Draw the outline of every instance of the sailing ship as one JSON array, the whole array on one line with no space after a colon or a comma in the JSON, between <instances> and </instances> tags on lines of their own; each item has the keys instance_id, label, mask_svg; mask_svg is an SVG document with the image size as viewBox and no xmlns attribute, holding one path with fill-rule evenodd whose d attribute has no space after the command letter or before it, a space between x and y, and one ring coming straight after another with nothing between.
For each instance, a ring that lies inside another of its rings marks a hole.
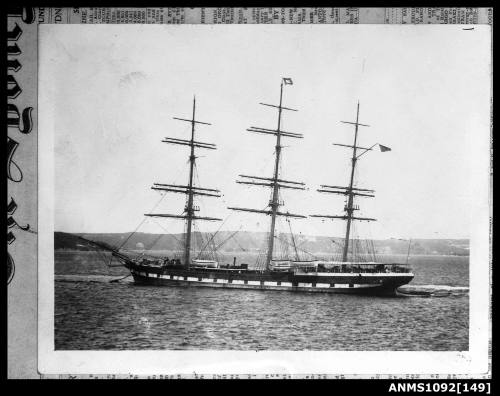
<instances>
[{"instance_id":1,"label":"sailing ship","mask_svg":"<svg viewBox=\"0 0 500 396\"><path fill-rule=\"evenodd\" d=\"M217 260L192 257L192 228L195 221L219 221L223 219L198 215L199 208L194 205L194 196L221 197L219 189L194 186L194 174L197 149L216 150L216 144L202 142L195 139L196 126L212 124L196 120L196 98L193 98L192 119L174 117L175 120L191 123L191 139L164 138L165 143L190 147L188 185L154 183L152 189L167 193L178 193L186 195L186 204L182 214L148 213L144 216L184 220L186 228L182 259L154 258L135 257L97 241L84 240L94 246L108 251L128 269L137 284L163 286L194 286L233 289L245 289L302 292L343 293L378 295L395 295L399 287L410 282L414 276L409 267L399 263L381 263L356 253L356 243L350 239L353 221L376 221L372 218L354 215L359 208L354 202L355 197L373 197L374 190L354 186L354 176L356 165L360 157L378 145L381 151L389 151L388 147L378 144L365 148L357 145L359 127L368 125L359 123L359 101L355 122L344 122L354 126L354 141L352 145L335 143L335 145L352 149L351 169L348 187L324 185L317 192L343 195L347 198L343 215L309 215L315 217L346 221L346 234L343 240L342 253L338 260L300 260L298 255L293 259L275 258L276 221L279 217L304 219L309 216L291 213L283 208L284 204L280 197L280 189L305 190L305 183L283 179L280 173L282 143L285 138L302 139L303 135L282 130L283 111L298 111L283 105L283 95L285 86L294 84L290 78L281 78L279 105L259 103L277 110L277 128L273 129L252 126L246 131L275 137L274 172L270 177L243 175L236 183L270 188L271 196L266 210L235 207L227 207L231 210L270 215L270 220L264 268L250 268L248 264L236 263L221 265Z\"/></svg>"}]
</instances>

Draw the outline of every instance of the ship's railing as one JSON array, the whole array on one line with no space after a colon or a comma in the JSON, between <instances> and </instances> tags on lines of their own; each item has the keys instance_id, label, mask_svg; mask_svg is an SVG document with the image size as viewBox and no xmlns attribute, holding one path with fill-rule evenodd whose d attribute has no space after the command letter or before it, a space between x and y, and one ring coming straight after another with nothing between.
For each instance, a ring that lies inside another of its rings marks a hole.
<instances>
[{"instance_id":1,"label":"ship's railing","mask_svg":"<svg viewBox=\"0 0 500 396\"><path fill-rule=\"evenodd\" d=\"M411 273L411 268L404 264L400 264L396 263L392 264L380 264L376 263L364 264L363 263L357 264L350 263L334 265L327 265L319 263L318 265L313 268L296 268L296 271L304 273L315 272L342 273Z\"/></svg>"}]
</instances>

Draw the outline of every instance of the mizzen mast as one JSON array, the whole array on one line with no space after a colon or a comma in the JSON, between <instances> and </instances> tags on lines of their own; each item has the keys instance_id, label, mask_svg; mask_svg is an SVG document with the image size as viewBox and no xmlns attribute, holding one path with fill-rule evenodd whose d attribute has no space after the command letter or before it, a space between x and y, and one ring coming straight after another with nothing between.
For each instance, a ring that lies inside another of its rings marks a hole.
<instances>
[{"instance_id":1,"label":"mizzen mast","mask_svg":"<svg viewBox=\"0 0 500 396\"><path fill-rule=\"evenodd\" d=\"M278 114L277 129L270 129L258 127L251 127L246 130L255 133L272 135L276 136L275 153L275 162L273 176L269 178L257 176L239 175L241 177L248 180L238 180L237 183L242 184L254 185L268 187L272 189L271 199L268 204L269 210L263 210L243 208L229 207L227 209L266 214L271 216L266 262L266 269L269 269L273 254L276 220L276 216L281 216L299 218L305 218L307 217L278 210L284 203L279 201L279 192L281 188L301 190L305 190L305 183L281 179L279 174L281 155L281 141L282 137L303 138L303 134L289 132L281 130L282 110L294 111L298 110L283 106L283 91L284 85L293 85L291 78L282 78L280 88L280 98L278 106L264 103L259 104L278 109Z\"/></svg>"},{"instance_id":2,"label":"mizzen mast","mask_svg":"<svg viewBox=\"0 0 500 396\"><path fill-rule=\"evenodd\" d=\"M318 192L345 195L348 200L344 208L345 215L309 215L312 217L316 217L346 220L346 231L343 248L342 262L347 262L348 258L349 240L350 236L351 224L353 220L360 221L377 221L373 218L355 216L354 211L359 210L359 206L354 204L354 196L367 197L374 197L374 190L354 187L354 177L356 164L360 157L367 152L372 150L378 144L381 151L390 151L390 148L377 143L368 148L357 145L358 137L358 131L360 126L369 127L369 125L359 123L359 102L357 103L356 122L341 121L342 123L354 125L354 141L352 145L333 143L333 145L352 149L351 168L349 183L349 187L322 185ZM357 150L363 150L359 155Z\"/></svg>"},{"instance_id":3,"label":"mizzen mast","mask_svg":"<svg viewBox=\"0 0 500 396\"><path fill-rule=\"evenodd\" d=\"M186 236L184 250L184 266L189 267L190 260L192 225L193 220L221 221L223 219L198 216L194 213L199 210L194 204L194 195L213 197L220 197L220 191L216 189L198 187L194 186L194 171L196 158L195 151L195 147L213 150L216 150L216 144L201 142L195 140L195 124L210 125L212 124L195 120L196 100L194 96L193 101L192 119L188 119L172 117L177 120L191 123L191 139L189 140L166 137L162 142L170 144L185 145L190 147L189 164L190 162L188 185L178 185L172 184L154 183L152 189L167 192L186 194L186 205L181 215L172 214L154 213L145 214L145 216L184 219L186 222Z\"/></svg>"}]
</instances>

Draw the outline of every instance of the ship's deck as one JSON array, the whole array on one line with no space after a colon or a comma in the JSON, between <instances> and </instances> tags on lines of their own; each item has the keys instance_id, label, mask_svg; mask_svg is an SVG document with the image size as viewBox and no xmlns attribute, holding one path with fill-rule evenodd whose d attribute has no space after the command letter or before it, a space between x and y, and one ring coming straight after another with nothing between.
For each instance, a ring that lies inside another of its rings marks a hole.
<instances>
[{"instance_id":1,"label":"ship's deck","mask_svg":"<svg viewBox=\"0 0 500 396\"><path fill-rule=\"evenodd\" d=\"M191 270L204 272L225 273L279 273L310 274L327 273L332 275L339 274L356 274L361 273L365 274L406 273L411 273L411 268L405 264L395 263L344 263L341 265L331 267L325 266L320 264L314 267L305 267L274 269L269 270L259 269L249 269L248 265L236 266L204 267L205 266L190 266L188 269L181 265L159 265L155 263L148 264L135 262L135 267L152 272L156 272L176 270L182 270L187 271Z\"/></svg>"}]
</instances>

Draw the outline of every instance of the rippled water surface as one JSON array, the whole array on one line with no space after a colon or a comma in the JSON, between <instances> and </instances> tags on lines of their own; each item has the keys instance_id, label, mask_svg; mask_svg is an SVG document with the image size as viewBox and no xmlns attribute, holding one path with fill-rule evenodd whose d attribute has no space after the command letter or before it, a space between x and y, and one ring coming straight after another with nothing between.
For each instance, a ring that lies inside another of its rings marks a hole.
<instances>
[{"instance_id":1,"label":"rippled water surface","mask_svg":"<svg viewBox=\"0 0 500 396\"><path fill-rule=\"evenodd\" d=\"M210 288L138 286L133 283L130 277L117 282L110 282L128 274L121 268L108 268L96 255L88 252L62 252L56 251L55 312L55 345L58 350L188 349L293 350L468 350L469 299L468 294L468 257L411 257L415 279L402 290L413 295L400 297L373 297L337 294L318 294L266 291L214 289ZM423 291L434 293L429 298L417 295Z\"/></svg>"}]
</instances>

